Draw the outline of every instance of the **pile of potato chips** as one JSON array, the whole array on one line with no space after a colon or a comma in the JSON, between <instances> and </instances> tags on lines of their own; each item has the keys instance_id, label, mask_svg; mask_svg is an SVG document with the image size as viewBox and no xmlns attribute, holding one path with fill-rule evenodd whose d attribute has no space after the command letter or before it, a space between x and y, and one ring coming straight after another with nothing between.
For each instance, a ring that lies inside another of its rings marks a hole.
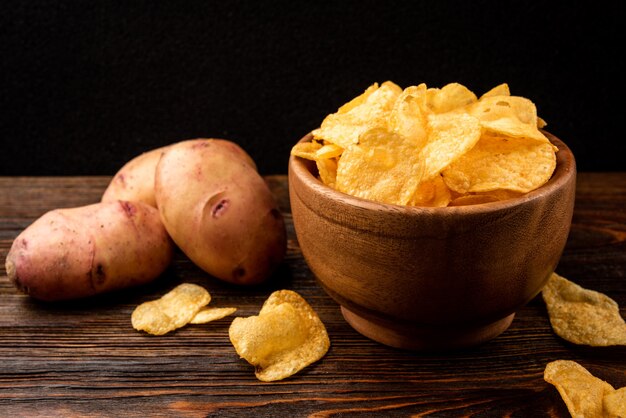
<instances>
[{"instance_id":1,"label":"pile of potato chips","mask_svg":"<svg viewBox=\"0 0 626 418\"><path fill-rule=\"evenodd\" d=\"M479 98L462 84L451 83L441 88L429 88L424 84L403 89L390 81L380 84L374 83L366 91L326 117L319 128L312 131L313 141L296 144L292 149L292 155L315 161L321 182L347 194L383 203L419 206L451 206L483 203L511 198L538 188L549 180L556 166L556 148L540 130L546 123L538 116L533 102L523 97L511 96L507 83L498 85Z\"/></svg>"}]
</instances>

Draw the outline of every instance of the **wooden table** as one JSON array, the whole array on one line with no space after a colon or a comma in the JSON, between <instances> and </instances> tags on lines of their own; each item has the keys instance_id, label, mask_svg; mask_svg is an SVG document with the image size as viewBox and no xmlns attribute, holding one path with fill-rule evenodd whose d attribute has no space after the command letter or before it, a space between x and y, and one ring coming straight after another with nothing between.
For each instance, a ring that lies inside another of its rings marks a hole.
<instances>
[{"instance_id":1,"label":"wooden table","mask_svg":"<svg viewBox=\"0 0 626 418\"><path fill-rule=\"evenodd\" d=\"M556 389L542 380L545 365L555 359L573 359L616 387L626 386L626 347L601 348L581 347L567 343L553 334L543 302L539 296L518 312L511 327L499 337L477 348L445 353L413 353L386 347L363 337L346 324L337 305L319 288L301 256L290 216L286 176L267 176L286 216L289 234L288 254L282 267L270 282L255 288L240 288L220 282L199 270L180 253L165 275L148 286L87 300L58 304L41 304L21 294L8 282L2 261L0 285L0 416L110 416L121 417L168 416L179 417L234 416L271 417L391 416L564 417L570 416ZM194 282L209 288L215 306L237 306L241 316L255 315L271 291L283 288L296 290L316 309L327 328L332 344L325 358L290 378L276 383L264 383L256 380L252 366L238 357L228 339L229 318L201 326L189 326L159 338L135 331L130 324L131 311L140 303L157 297L180 282ZM557 271L584 286L606 293L620 303L622 315L626 317L626 173L579 173L576 206L570 237ZM76 206L98 201L110 177L5 178L0 178L0 253L3 261L16 235L44 212L52 208Z\"/></svg>"}]
</instances>

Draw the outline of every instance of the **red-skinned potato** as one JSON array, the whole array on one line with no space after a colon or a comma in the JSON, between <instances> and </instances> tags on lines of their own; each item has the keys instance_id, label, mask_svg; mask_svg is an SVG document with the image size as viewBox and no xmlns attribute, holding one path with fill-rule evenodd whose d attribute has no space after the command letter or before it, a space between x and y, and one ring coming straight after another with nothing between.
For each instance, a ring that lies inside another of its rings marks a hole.
<instances>
[{"instance_id":1,"label":"red-skinned potato","mask_svg":"<svg viewBox=\"0 0 626 418\"><path fill-rule=\"evenodd\" d=\"M286 250L286 234L284 220L266 183L257 170L251 157L235 143L224 139L191 139L171 145L163 154L157 166L155 182L155 196L162 220L169 234L181 250L201 269L222 280L238 284L255 284L266 280L283 260Z\"/></svg>"},{"instance_id":2,"label":"red-skinned potato","mask_svg":"<svg viewBox=\"0 0 626 418\"><path fill-rule=\"evenodd\" d=\"M147 283L158 277L170 264L173 254L173 244L161 222L157 209L141 202L113 201L66 209L57 209L46 213L24 230L14 241L6 260L7 274L17 288L37 299L48 301L76 299Z\"/></svg>"},{"instance_id":3,"label":"red-skinned potato","mask_svg":"<svg viewBox=\"0 0 626 418\"><path fill-rule=\"evenodd\" d=\"M156 166L161 155L168 146L165 146L142 153L126 163L115 175L103 194L101 201L105 202L118 200L133 201L140 201L156 208L156 203L154 195L154 183Z\"/></svg>"}]
</instances>

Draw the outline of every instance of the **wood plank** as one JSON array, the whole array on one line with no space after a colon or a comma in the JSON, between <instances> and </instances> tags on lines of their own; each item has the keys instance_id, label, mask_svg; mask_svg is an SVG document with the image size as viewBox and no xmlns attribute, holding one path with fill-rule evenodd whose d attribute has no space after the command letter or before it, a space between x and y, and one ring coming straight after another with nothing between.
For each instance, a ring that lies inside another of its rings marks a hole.
<instances>
[{"instance_id":1,"label":"wood plank","mask_svg":"<svg viewBox=\"0 0 626 418\"><path fill-rule=\"evenodd\" d=\"M450 352L417 353L388 348L361 336L345 323L336 304L320 289L301 256L290 218L286 176L271 176L266 179L278 198L288 224L289 240L286 261L269 283L254 288L242 288L220 282L198 269L179 251L167 273L149 285L87 300L58 304L43 304L18 293L7 280L4 266L0 266L0 408L1 416L253 416L257 417L294 416L401 416L412 415L445 417L468 416L570 416L555 389L543 381L543 369L548 362L559 358L578 361L598 376L617 387L626 386L626 352L624 347L605 348L577 347L558 338L552 332L542 300L537 297L518 312L510 329L494 340L476 348ZM255 315L266 297L274 290L284 288L296 290L312 304L327 327L332 347L323 359L289 379L271 384L256 380L252 367L238 357L228 339L229 318L205 325L189 326L159 338L134 331L130 324L130 315L136 304L155 298L180 282L194 282L209 288L215 306L238 306L237 316ZM620 304L622 315L626 316L626 173L579 173L576 205L572 231L557 271L582 285L608 294ZM49 209L97 202L110 177L73 177L0 178L0 256L3 261L14 238L28 224Z\"/></svg>"}]
</instances>

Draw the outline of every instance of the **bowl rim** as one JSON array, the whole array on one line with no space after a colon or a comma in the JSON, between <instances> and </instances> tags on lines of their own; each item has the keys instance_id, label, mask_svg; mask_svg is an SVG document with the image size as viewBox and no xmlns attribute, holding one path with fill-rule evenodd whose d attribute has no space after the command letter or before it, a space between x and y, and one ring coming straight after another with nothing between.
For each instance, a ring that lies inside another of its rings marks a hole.
<instances>
[{"instance_id":1,"label":"bowl rim","mask_svg":"<svg viewBox=\"0 0 626 418\"><path fill-rule=\"evenodd\" d=\"M359 209L398 213L399 212L421 214L427 213L432 215L441 214L463 213L472 214L495 212L542 198L560 189L569 181L571 177L576 175L576 164L575 157L570 148L561 140L553 134L541 128L541 132L559 149L556 153L556 167L550 179L544 184L536 189L513 198L498 201L460 206L430 207L422 206L398 205L378 202L350 195L335 189L321 182L307 167L305 158L290 155L289 162L289 177L297 176L299 180L315 193L322 194L328 199L340 201L345 204ZM310 131L298 141L298 143L310 141L313 136Z\"/></svg>"}]
</instances>

